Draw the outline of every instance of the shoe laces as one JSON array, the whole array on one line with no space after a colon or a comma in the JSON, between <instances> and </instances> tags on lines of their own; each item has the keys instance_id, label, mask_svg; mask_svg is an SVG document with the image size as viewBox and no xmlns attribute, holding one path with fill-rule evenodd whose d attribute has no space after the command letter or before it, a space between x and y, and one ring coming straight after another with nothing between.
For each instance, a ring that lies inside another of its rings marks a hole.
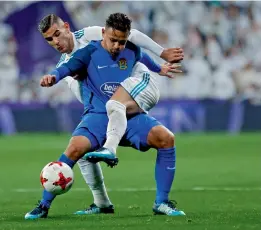
<instances>
[{"instance_id":1,"label":"shoe laces","mask_svg":"<svg viewBox=\"0 0 261 230\"><path fill-rule=\"evenodd\" d=\"M34 205L37 205L36 208L34 208L31 212L32 214L36 214L42 212L40 211L44 210L44 206L42 205L40 201L37 201L39 202Z\"/></svg>"},{"instance_id":2,"label":"shoe laces","mask_svg":"<svg viewBox=\"0 0 261 230\"><path fill-rule=\"evenodd\" d=\"M94 207L95 208L98 208L94 203L92 204L87 208L86 207L85 211L92 211Z\"/></svg>"},{"instance_id":3,"label":"shoe laces","mask_svg":"<svg viewBox=\"0 0 261 230\"><path fill-rule=\"evenodd\" d=\"M42 210L49 209L47 208L42 204L41 205L41 201L39 199L38 202L34 205L36 205L38 206L34 209L38 209Z\"/></svg>"},{"instance_id":4,"label":"shoe laces","mask_svg":"<svg viewBox=\"0 0 261 230\"><path fill-rule=\"evenodd\" d=\"M176 210L177 202L176 200L170 200L165 203L169 206L167 207L170 207L172 209Z\"/></svg>"}]
</instances>

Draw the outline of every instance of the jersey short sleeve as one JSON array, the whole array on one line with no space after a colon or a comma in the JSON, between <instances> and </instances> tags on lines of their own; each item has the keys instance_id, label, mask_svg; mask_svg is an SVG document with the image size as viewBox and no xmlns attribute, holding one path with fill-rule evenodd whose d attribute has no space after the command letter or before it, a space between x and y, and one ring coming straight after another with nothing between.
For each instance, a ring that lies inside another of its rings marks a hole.
<instances>
[{"instance_id":1,"label":"jersey short sleeve","mask_svg":"<svg viewBox=\"0 0 261 230\"><path fill-rule=\"evenodd\" d=\"M75 31L74 34L76 39L78 40L82 40L84 42L88 43L93 40L101 40L102 38L102 27L96 26L89 26L91 27L86 27L78 31Z\"/></svg>"}]
</instances>

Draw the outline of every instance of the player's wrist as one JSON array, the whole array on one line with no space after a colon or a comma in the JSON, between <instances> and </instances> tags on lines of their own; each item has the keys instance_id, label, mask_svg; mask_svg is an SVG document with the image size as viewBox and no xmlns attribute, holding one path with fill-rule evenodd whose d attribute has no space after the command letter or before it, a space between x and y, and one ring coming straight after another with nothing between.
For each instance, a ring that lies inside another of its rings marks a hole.
<instances>
[{"instance_id":1,"label":"player's wrist","mask_svg":"<svg viewBox=\"0 0 261 230\"><path fill-rule=\"evenodd\" d=\"M60 77L59 73L56 69L52 71L48 74L55 77L55 84L61 80Z\"/></svg>"},{"instance_id":2,"label":"player's wrist","mask_svg":"<svg viewBox=\"0 0 261 230\"><path fill-rule=\"evenodd\" d=\"M166 60L167 58L167 49L165 48L163 48L161 53L160 56L162 59Z\"/></svg>"},{"instance_id":3,"label":"player's wrist","mask_svg":"<svg viewBox=\"0 0 261 230\"><path fill-rule=\"evenodd\" d=\"M160 73L162 69L162 66L157 63L155 63L155 71L156 73Z\"/></svg>"}]
</instances>

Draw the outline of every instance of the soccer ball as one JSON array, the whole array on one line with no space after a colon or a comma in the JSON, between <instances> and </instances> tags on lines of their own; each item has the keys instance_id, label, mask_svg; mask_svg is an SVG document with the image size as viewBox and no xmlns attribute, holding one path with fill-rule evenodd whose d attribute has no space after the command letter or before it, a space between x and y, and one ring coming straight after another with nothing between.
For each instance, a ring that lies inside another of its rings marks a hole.
<instances>
[{"instance_id":1,"label":"soccer ball","mask_svg":"<svg viewBox=\"0 0 261 230\"><path fill-rule=\"evenodd\" d=\"M60 162L49 162L42 170L40 176L40 181L45 190L55 195L59 195L68 192L72 186L74 181L74 176L73 171L66 163Z\"/></svg>"}]
</instances>

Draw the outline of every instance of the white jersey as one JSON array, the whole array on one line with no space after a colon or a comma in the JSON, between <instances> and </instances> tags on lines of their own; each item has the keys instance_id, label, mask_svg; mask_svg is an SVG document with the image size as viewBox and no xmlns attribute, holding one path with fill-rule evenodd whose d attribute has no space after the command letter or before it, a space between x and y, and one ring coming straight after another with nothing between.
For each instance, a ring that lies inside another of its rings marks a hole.
<instances>
[{"instance_id":1,"label":"white jersey","mask_svg":"<svg viewBox=\"0 0 261 230\"><path fill-rule=\"evenodd\" d=\"M74 47L73 51L69 54L62 54L62 55L56 67L58 67L63 63L67 61L74 52L86 46L90 41L95 40L101 40L102 38L102 28L104 27L96 26L90 26L92 27L87 27L72 33L73 35ZM130 35L128 39L130 41L136 45L142 48L149 50L155 54L155 55L160 56L163 50L161 46L156 43L146 35L137 30L133 29L132 29L130 33Z\"/></svg>"},{"instance_id":2,"label":"white jersey","mask_svg":"<svg viewBox=\"0 0 261 230\"><path fill-rule=\"evenodd\" d=\"M148 74L148 80L147 77L144 85L144 77L143 72L150 72L144 64L138 63L134 68L130 77L123 82L122 81L122 86L131 94L132 90L142 85L141 90L137 91L133 98L141 108L146 112L150 110L158 101L159 97L159 91L157 88L153 75ZM56 67L58 67L69 60L70 57L73 53L89 44L90 41L95 40L102 40L102 27L96 26L88 27L72 33L73 37L74 45L73 51L69 54L62 54L62 55ZM149 50L158 56L160 56L163 50L163 48L156 43L146 35L138 31L139 30L132 29L128 40L140 47ZM81 103L83 102L81 97L80 88L80 83L69 76L64 78L72 92L74 93L77 98Z\"/></svg>"},{"instance_id":3,"label":"white jersey","mask_svg":"<svg viewBox=\"0 0 261 230\"><path fill-rule=\"evenodd\" d=\"M160 93L154 78L150 73L149 69L143 63L137 62L133 68L132 72L130 77L126 78L122 83L121 81L121 86L125 89L142 110L147 113L147 112L155 106L158 102L160 97Z\"/></svg>"}]
</instances>

